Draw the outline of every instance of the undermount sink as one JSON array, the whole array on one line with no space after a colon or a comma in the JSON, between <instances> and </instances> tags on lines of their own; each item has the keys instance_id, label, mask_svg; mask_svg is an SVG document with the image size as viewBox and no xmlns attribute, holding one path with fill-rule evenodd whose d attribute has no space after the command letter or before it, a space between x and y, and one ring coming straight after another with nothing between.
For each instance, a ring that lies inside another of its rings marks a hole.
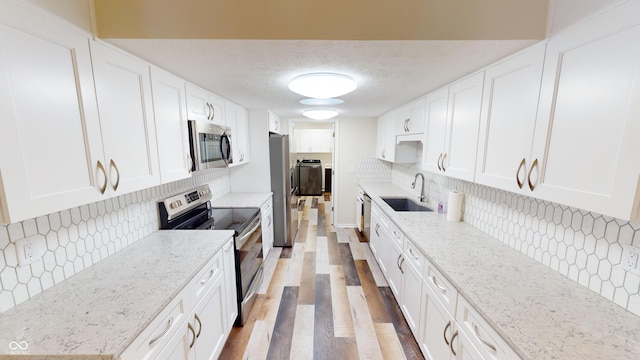
<instances>
[{"instance_id":1,"label":"undermount sink","mask_svg":"<svg viewBox=\"0 0 640 360\"><path fill-rule=\"evenodd\" d=\"M398 211L421 212L430 212L434 210L426 206L420 204L409 198L405 197L381 197L382 200L390 206L393 210Z\"/></svg>"}]
</instances>

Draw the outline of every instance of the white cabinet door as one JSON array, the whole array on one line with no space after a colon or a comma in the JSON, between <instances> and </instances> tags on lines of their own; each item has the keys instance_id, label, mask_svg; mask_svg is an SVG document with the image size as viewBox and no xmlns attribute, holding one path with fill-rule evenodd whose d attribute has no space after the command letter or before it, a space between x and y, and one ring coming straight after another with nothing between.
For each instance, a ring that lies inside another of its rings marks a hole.
<instances>
[{"instance_id":1,"label":"white cabinet door","mask_svg":"<svg viewBox=\"0 0 640 360\"><path fill-rule=\"evenodd\" d=\"M401 298L401 308L407 322L415 338L419 338L419 323L421 307L421 289L423 285L423 280L421 274L408 259L405 253L405 261L401 261L402 283L400 300Z\"/></svg>"},{"instance_id":2,"label":"white cabinet door","mask_svg":"<svg viewBox=\"0 0 640 360\"><path fill-rule=\"evenodd\" d=\"M4 212L4 218L0 218L0 223L16 222L102 199L109 195L105 187L101 192L107 178L102 170L105 166L101 140L91 64L87 37L28 15L20 26L28 31L20 31L8 26L0 25L0 182L0 214Z\"/></svg>"},{"instance_id":3,"label":"white cabinet door","mask_svg":"<svg viewBox=\"0 0 640 360\"><path fill-rule=\"evenodd\" d=\"M112 195L117 195L151 187L160 184L158 157L151 93L151 84L148 64L101 43L91 41L91 51L104 150L107 162L106 166Z\"/></svg>"},{"instance_id":4,"label":"white cabinet door","mask_svg":"<svg viewBox=\"0 0 640 360\"><path fill-rule=\"evenodd\" d=\"M384 160L395 162L396 160L396 112L392 111L385 115L385 129L384 133L385 145L385 151L383 155Z\"/></svg>"},{"instance_id":5,"label":"white cabinet door","mask_svg":"<svg viewBox=\"0 0 640 360\"><path fill-rule=\"evenodd\" d=\"M403 270L401 270L402 262L404 260L401 248L393 241L389 238L389 255L386 266L387 268L387 280L391 289L399 303L401 303L401 297Z\"/></svg>"},{"instance_id":6,"label":"white cabinet door","mask_svg":"<svg viewBox=\"0 0 640 360\"><path fill-rule=\"evenodd\" d=\"M470 76L450 86L448 100L447 123L446 150L442 160L442 166L446 175L460 179L470 181L474 180L479 127L484 73L480 72Z\"/></svg>"},{"instance_id":7,"label":"white cabinet door","mask_svg":"<svg viewBox=\"0 0 640 360\"><path fill-rule=\"evenodd\" d=\"M426 103L425 108L426 118L425 122L426 126L425 133L426 143L423 144L422 169L426 171L443 173L442 164L442 159L444 155L447 124L447 114L448 98L449 92L447 87L433 92L426 96Z\"/></svg>"},{"instance_id":8,"label":"white cabinet door","mask_svg":"<svg viewBox=\"0 0 640 360\"><path fill-rule=\"evenodd\" d=\"M437 360L450 359L452 355L451 348L451 343L454 332L455 322L453 317L438 300L429 288L428 284L424 284L422 288L422 312L420 320L420 324L421 328L418 342L425 357L429 360Z\"/></svg>"},{"instance_id":9,"label":"white cabinet door","mask_svg":"<svg viewBox=\"0 0 640 360\"><path fill-rule=\"evenodd\" d=\"M195 360L209 360L217 358L223 347L227 332L225 328L226 320L226 302L223 277L218 277L209 291L195 308L191 322L195 330L196 338L194 348Z\"/></svg>"},{"instance_id":10,"label":"white cabinet door","mask_svg":"<svg viewBox=\"0 0 640 360\"><path fill-rule=\"evenodd\" d=\"M274 113L270 111L267 112L269 124L269 131L275 133L281 133L281 121L279 117ZM299 152L303 152L305 151L301 151Z\"/></svg>"},{"instance_id":11,"label":"white cabinet door","mask_svg":"<svg viewBox=\"0 0 640 360\"><path fill-rule=\"evenodd\" d=\"M156 133L161 183L167 183L186 178L191 176L192 161L190 157L186 111L185 84L184 80L152 65L151 74L154 116L156 127Z\"/></svg>"},{"instance_id":12,"label":"white cabinet door","mask_svg":"<svg viewBox=\"0 0 640 360\"><path fill-rule=\"evenodd\" d=\"M263 257L265 259L273 246L274 235L273 222L273 211L272 202L271 198L261 207L262 235Z\"/></svg>"},{"instance_id":13,"label":"white cabinet door","mask_svg":"<svg viewBox=\"0 0 640 360\"><path fill-rule=\"evenodd\" d=\"M533 196L626 220L639 220L638 205L638 181L640 173L640 163L637 158L640 151L640 74L640 25L618 30L617 16L631 16L620 11L625 11L625 5L576 26L550 40L548 44L532 156L534 163L529 177Z\"/></svg>"},{"instance_id":14,"label":"white cabinet door","mask_svg":"<svg viewBox=\"0 0 640 360\"><path fill-rule=\"evenodd\" d=\"M540 89L546 42L541 42L485 70L485 80L476 169L475 182L486 185L514 192L529 191L525 186L528 171L531 164L530 156L535 127L536 113Z\"/></svg>"},{"instance_id":15,"label":"white cabinet door","mask_svg":"<svg viewBox=\"0 0 640 360\"><path fill-rule=\"evenodd\" d=\"M233 153L233 164L236 165L244 164L249 162L249 153L248 149L249 143L248 120L248 113L243 107L229 102L225 102L227 128L231 127Z\"/></svg>"},{"instance_id":16,"label":"white cabinet door","mask_svg":"<svg viewBox=\"0 0 640 360\"><path fill-rule=\"evenodd\" d=\"M225 333L229 333L238 315L236 280L235 263L235 248L233 239L230 239L223 247L223 257L224 271L223 271L226 300L226 310Z\"/></svg>"},{"instance_id":17,"label":"white cabinet door","mask_svg":"<svg viewBox=\"0 0 640 360\"><path fill-rule=\"evenodd\" d=\"M396 135L401 135L420 134L424 133L425 123L425 98L421 98L401 107L397 112L396 123Z\"/></svg>"}]
</instances>

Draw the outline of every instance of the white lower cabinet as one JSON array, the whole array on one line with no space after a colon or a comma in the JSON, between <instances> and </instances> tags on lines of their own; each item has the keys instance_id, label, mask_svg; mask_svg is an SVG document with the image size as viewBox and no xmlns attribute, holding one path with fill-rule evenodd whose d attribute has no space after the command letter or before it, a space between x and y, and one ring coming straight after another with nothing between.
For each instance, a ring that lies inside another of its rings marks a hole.
<instances>
[{"instance_id":1,"label":"white lower cabinet","mask_svg":"<svg viewBox=\"0 0 640 360\"><path fill-rule=\"evenodd\" d=\"M194 277L190 282L132 343L120 356L119 360L142 360L146 359L175 360L202 360L217 359L233 324L231 317L233 313L237 316L237 312L233 239L229 239L222 248Z\"/></svg>"},{"instance_id":2,"label":"white lower cabinet","mask_svg":"<svg viewBox=\"0 0 640 360\"><path fill-rule=\"evenodd\" d=\"M387 281L392 291L395 296L397 301L400 302L400 291L402 283L401 260L402 262L402 251L400 247L394 242L390 240L388 248L389 250L389 255L386 260L387 274Z\"/></svg>"},{"instance_id":3,"label":"white lower cabinet","mask_svg":"<svg viewBox=\"0 0 640 360\"><path fill-rule=\"evenodd\" d=\"M270 197L261 207L262 234L263 258L265 258L273 247L274 238L273 217L273 211L272 200Z\"/></svg>"},{"instance_id":4,"label":"white lower cabinet","mask_svg":"<svg viewBox=\"0 0 640 360\"><path fill-rule=\"evenodd\" d=\"M389 238L387 234L387 227L384 219L375 203L372 203L371 210L371 231L369 244L371 251L383 274L387 277L387 267L389 252Z\"/></svg>"}]
</instances>

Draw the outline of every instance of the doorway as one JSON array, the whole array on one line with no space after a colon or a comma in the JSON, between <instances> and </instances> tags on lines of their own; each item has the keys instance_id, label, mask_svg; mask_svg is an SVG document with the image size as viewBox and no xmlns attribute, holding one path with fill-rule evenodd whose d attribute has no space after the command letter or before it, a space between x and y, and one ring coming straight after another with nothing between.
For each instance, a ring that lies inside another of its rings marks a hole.
<instances>
[{"instance_id":1,"label":"doorway","mask_svg":"<svg viewBox=\"0 0 640 360\"><path fill-rule=\"evenodd\" d=\"M302 195L323 196L328 206L326 206L327 213L331 212L331 224L335 224L336 212L335 206L337 197L338 181L336 174L337 164L337 144L336 139L338 127L337 119L322 121L299 119L289 119L289 133L291 138L290 155L292 161L297 163L304 170L300 172L299 186L303 191ZM318 181L318 188L322 191L317 193L314 181ZM305 183L311 176L311 181ZM319 174L320 179L316 179Z\"/></svg>"}]
</instances>

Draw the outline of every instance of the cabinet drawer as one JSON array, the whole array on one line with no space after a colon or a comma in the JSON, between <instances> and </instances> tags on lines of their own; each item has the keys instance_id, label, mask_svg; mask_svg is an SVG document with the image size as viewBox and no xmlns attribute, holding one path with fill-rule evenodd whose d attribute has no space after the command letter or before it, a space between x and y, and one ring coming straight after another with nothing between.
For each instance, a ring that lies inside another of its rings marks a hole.
<instances>
[{"instance_id":1,"label":"cabinet drawer","mask_svg":"<svg viewBox=\"0 0 640 360\"><path fill-rule=\"evenodd\" d=\"M460 330L464 332L475 347L482 355L486 359L514 360L520 358L493 328L477 313L463 297L460 297L456 317Z\"/></svg>"},{"instance_id":2,"label":"cabinet drawer","mask_svg":"<svg viewBox=\"0 0 640 360\"><path fill-rule=\"evenodd\" d=\"M439 300L452 315L456 313L457 291L453 285L429 262L425 260L425 265L427 268L425 281L430 288Z\"/></svg>"},{"instance_id":3,"label":"cabinet drawer","mask_svg":"<svg viewBox=\"0 0 640 360\"><path fill-rule=\"evenodd\" d=\"M218 251L210 261L197 273L188 286L189 297L192 303L188 304L194 307L201 299L217 278L221 276L224 268L223 262L222 251Z\"/></svg>"},{"instance_id":4,"label":"cabinet drawer","mask_svg":"<svg viewBox=\"0 0 640 360\"><path fill-rule=\"evenodd\" d=\"M422 277L424 270L424 266L425 260L424 256L412 242L406 239L404 246L404 254L405 256L417 270Z\"/></svg>"},{"instance_id":5,"label":"cabinet drawer","mask_svg":"<svg viewBox=\"0 0 640 360\"><path fill-rule=\"evenodd\" d=\"M398 245L400 249L404 248L403 240L404 242L404 235L393 223L389 223L389 227L388 231L389 235L393 242L394 242Z\"/></svg>"},{"instance_id":6,"label":"cabinet drawer","mask_svg":"<svg viewBox=\"0 0 640 360\"><path fill-rule=\"evenodd\" d=\"M187 314L191 309L185 303L183 296L179 295L166 307L161 312L140 334L122 354L119 359L122 360L138 360L155 359L160 352L177 331L181 330Z\"/></svg>"}]
</instances>

